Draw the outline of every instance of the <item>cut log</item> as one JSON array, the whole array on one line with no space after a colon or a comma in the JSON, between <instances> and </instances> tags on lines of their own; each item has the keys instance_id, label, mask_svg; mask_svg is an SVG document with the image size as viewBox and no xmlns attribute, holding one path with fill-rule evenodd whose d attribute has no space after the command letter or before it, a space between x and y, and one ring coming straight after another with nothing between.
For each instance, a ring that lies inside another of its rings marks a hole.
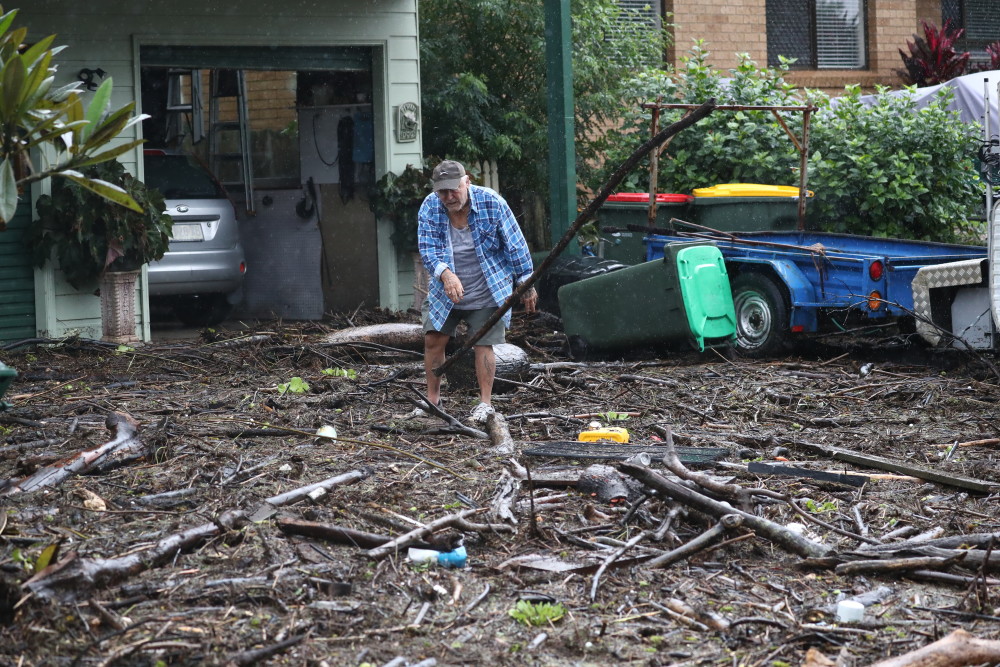
<instances>
[{"instance_id":1,"label":"cut log","mask_svg":"<svg viewBox=\"0 0 1000 667\"><path fill-rule=\"evenodd\" d=\"M527 353L518 346L507 343L503 343L493 346L495 358L496 374L497 378L520 381L527 375L530 369ZM448 369L446 376L449 386L461 389L470 389L478 386L474 366L474 352L469 352L460 358ZM494 392L499 393L510 387L501 382L494 385Z\"/></svg>"},{"instance_id":2,"label":"cut log","mask_svg":"<svg viewBox=\"0 0 1000 667\"><path fill-rule=\"evenodd\" d=\"M903 655L874 663L871 667L964 667L968 665L995 664L1000 661L1000 641L980 639L959 628L941 639L917 650Z\"/></svg>"},{"instance_id":3,"label":"cut log","mask_svg":"<svg viewBox=\"0 0 1000 667\"><path fill-rule=\"evenodd\" d=\"M423 351L424 343L424 334L421 324L403 323L388 323L383 324L355 327L337 331L327 335L323 342L338 344L354 342L365 343L372 343L402 349L417 351Z\"/></svg>"}]
</instances>

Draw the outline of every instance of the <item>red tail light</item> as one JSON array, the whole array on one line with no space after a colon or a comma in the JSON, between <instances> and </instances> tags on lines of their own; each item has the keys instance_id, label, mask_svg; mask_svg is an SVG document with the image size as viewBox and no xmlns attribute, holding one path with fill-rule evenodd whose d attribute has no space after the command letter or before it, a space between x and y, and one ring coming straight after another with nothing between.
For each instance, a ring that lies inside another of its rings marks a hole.
<instances>
[{"instance_id":1,"label":"red tail light","mask_svg":"<svg viewBox=\"0 0 1000 667\"><path fill-rule=\"evenodd\" d=\"M877 260L870 264L869 269L869 275L872 281L876 281L881 280L884 274L884 265L881 261Z\"/></svg>"}]
</instances>

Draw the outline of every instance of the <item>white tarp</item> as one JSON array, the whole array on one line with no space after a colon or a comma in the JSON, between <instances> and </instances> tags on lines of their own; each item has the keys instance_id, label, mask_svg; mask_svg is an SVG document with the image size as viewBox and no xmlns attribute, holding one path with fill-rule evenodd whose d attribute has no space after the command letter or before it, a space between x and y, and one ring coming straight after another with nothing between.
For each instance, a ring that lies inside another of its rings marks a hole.
<instances>
[{"instance_id":1,"label":"white tarp","mask_svg":"<svg viewBox=\"0 0 1000 667\"><path fill-rule=\"evenodd\" d=\"M953 98L948 108L960 111L962 120L967 123L976 122L982 124L985 111L985 101L986 85L989 89L991 116L990 121L992 134L996 134L1000 120L998 110L1000 75L1000 69L963 75L939 85L917 88L913 94L918 109L928 104L939 90L946 87L953 90ZM869 105L874 104L877 95L867 95L860 98L862 102ZM906 89L883 93L896 96L908 94Z\"/></svg>"}]
</instances>

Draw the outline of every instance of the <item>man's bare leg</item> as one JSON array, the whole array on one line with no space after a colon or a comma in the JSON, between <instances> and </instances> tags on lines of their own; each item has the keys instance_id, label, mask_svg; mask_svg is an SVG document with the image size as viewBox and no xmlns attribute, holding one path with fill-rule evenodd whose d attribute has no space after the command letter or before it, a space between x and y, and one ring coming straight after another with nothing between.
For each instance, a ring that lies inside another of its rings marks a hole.
<instances>
[{"instance_id":1,"label":"man's bare leg","mask_svg":"<svg viewBox=\"0 0 1000 667\"><path fill-rule=\"evenodd\" d=\"M480 398L481 402L490 405L492 396L492 390L494 383L496 368L494 349L492 345L474 345L476 375L480 393Z\"/></svg>"},{"instance_id":2,"label":"man's bare leg","mask_svg":"<svg viewBox=\"0 0 1000 667\"><path fill-rule=\"evenodd\" d=\"M441 365L445 360L445 352L450 336L439 332L426 332L425 337L424 363L427 388L427 398L434 405L440 405L441 377L434 374L433 369Z\"/></svg>"}]
</instances>

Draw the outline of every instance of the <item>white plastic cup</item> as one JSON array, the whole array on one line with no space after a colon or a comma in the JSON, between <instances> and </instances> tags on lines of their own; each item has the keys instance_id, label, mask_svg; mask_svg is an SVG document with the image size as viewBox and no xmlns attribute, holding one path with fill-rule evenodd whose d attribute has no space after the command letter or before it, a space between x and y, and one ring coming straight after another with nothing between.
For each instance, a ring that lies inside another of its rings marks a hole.
<instances>
[{"instance_id":1,"label":"white plastic cup","mask_svg":"<svg viewBox=\"0 0 1000 667\"><path fill-rule=\"evenodd\" d=\"M863 619L865 609L864 605L854 600L843 600L838 603L836 614L837 621L842 623L859 622Z\"/></svg>"}]
</instances>

